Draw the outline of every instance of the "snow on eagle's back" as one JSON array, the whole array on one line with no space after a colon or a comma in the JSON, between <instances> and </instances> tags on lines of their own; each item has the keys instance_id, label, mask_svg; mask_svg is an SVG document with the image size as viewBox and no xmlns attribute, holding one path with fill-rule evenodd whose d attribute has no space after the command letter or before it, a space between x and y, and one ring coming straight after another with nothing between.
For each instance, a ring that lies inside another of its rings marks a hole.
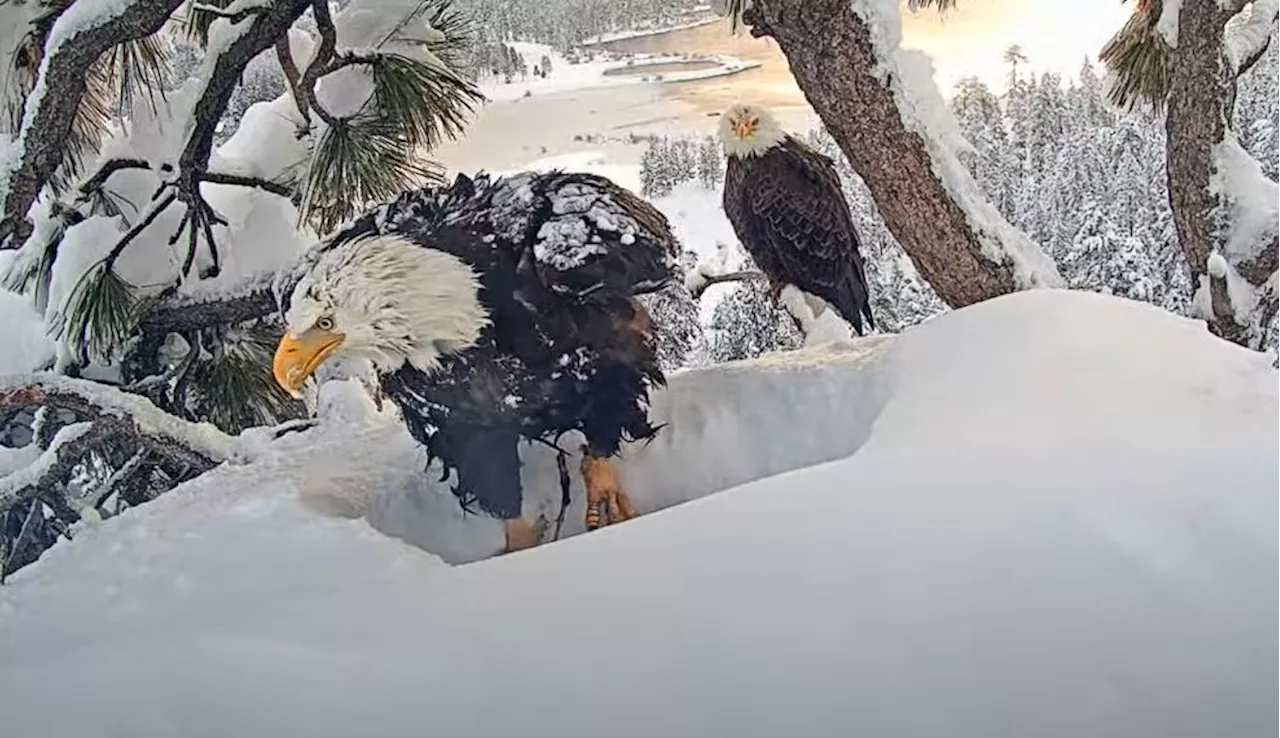
<instances>
[{"instance_id":1,"label":"snow on eagle's back","mask_svg":"<svg viewBox=\"0 0 1280 738\"><path fill-rule=\"evenodd\" d=\"M654 401L666 408L671 434L633 452L621 469L639 504L650 507L684 483L687 500L742 481L743 467L760 477L827 457L831 463L765 478L680 508L479 565L453 568L356 520L325 518L297 501L300 486L331 484L378 492L377 506L415 484L394 511L400 523L442 515L429 542L473 538L485 521L455 513L446 485L425 478L394 420L351 421L284 437L256 462L213 472L125 515L83 529L0 587L0 708L13 735L246 736L406 735L429 728L440 735L510 736L551 703L575 706L560 734L592 736L605 723L616 736L801 735L1136 736L1266 735L1275 729L1277 384L1264 358L1211 336L1198 324L1131 301L1083 293L1038 289L947 313L897 338L879 337L676 374ZM543 448L524 453L530 486L558 498L555 462ZM617 720L619 693L641 708Z\"/></svg>"},{"instance_id":2,"label":"snow on eagle's back","mask_svg":"<svg viewBox=\"0 0 1280 738\"><path fill-rule=\"evenodd\" d=\"M581 266L593 257L607 252L598 235L591 234L592 226L602 231L618 232L620 244L627 245L633 244L638 227L630 217L617 214L618 207L610 203L602 203L600 199L609 197L592 188L570 183L551 195L551 209L556 216L569 216L546 221L539 229L534 249L535 258L540 262L562 271L567 271Z\"/></svg>"}]
</instances>

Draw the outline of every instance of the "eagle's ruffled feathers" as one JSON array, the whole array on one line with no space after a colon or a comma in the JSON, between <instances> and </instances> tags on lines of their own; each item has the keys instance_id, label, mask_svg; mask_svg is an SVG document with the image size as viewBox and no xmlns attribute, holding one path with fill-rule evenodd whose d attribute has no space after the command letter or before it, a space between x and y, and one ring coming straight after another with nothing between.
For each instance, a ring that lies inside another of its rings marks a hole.
<instances>
[{"instance_id":1,"label":"eagle's ruffled feathers","mask_svg":"<svg viewBox=\"0 0 1280 738\"><path fill-rule=\"evenodd\" d=\"M654 207L607 179L586 173L524 173L507 178L459 176L449 188L411 191L357 219L320 248L335 248L354 239L393 235L457 257L479 275L479 298L491 321L474 344L464 350L443 354L435 371L429 373L409 362L380 378L383 393L398 403L410 433L444 464L444 473L459 469L458 497L503 518L518 514L518 496L494 497L486 487L510 491L510 484L476 484L489 473L483 469L518 438L556 442L566 431L582 431L593 454L613 456L623 441L651 438L656 432L647 415L649 387L664 383L652 334L632 297L663 288L676 275L679 247L665 219ZM483 458L474 456L477 441L489 447Z\"/></svg>"}]
</instances>

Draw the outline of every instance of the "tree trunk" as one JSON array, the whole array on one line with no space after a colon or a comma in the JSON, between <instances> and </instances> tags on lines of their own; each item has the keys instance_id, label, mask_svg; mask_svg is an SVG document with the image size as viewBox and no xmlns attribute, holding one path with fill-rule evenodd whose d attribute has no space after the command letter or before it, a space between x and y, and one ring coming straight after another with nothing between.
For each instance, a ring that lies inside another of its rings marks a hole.
<instances>
[{"instance_id":1,"label":"tree trunk","mask_svg":"<svg viewBox=\"0 0 1280 738\"><path fill-rule=\"evenodd\" d=\"M1171 81L1166 122L1168 188L1176 230L1195 284L1208 293L1198 302L1210 313L1205 316L1212 332L1235 343L1258 346L1257 321L1267 324L1275 313L1275 293L1265 289L1258 319L1239 323L1224 276L1210 274L1208 264L1211 252L1220 251L1234 271L1256 288L1262 287L1277 269L1277 241L1273 233L1268 243L1257 243L1245 254L1223 252L1223 247L1229 228L1224 228L1223 214L1230 205L1221 192L1211 191L1211 177L1216 166L1213 153L1228 139L1235 140L1229 125L1234 104L1238 70L1232 68L1224 52L1225 23L1234 15L1234 8L1222 9L1216 0L1183 0L1179 15L1177 43L1171 55Z\"/></svg>"},{"instance_id":2,"label":"tree trunk","mask_svg":"<svg viewBox=\"0 0 1280 738\"><path fill-rule=\"evenodd\" d=\"M993 207L980 216L1005 234L980 231L964 205L938 175L948 164L935 161L924 138L905 123L894 94L892 74L884 74L891 49L876 49L869 22L853 10L848 0L758 0L743 16L755 35L769 35L779 43L798 85L872 195L887 226L921 273L947 305L961 307L1026 287L1060 285L1058 273L1038 248L1001 219ZM1016 235L1023 243L1008 244L1008 235Z\"/></svg>"}]
</instances>

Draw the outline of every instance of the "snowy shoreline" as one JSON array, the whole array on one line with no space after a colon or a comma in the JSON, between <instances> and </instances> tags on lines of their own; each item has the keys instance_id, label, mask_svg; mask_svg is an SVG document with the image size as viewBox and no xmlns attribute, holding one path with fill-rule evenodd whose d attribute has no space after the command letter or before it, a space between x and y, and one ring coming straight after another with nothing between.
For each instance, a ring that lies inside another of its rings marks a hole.
<instances>
[{"instance_id":1,"label":"snowy shoreline","mask_svg":"<svg viewBox=\"0 0 1280 738\"><path fill-rule=\"evenodd\" d=\"M617 59L607 53L604 58L572 62L549 45L529 42L512 42L508 45L521 55L527 68L534 69L545 59L551 63L551 73L545 77L534 75L510 82L500 82L489 78L479 86L486 99L486 105L505 102L517 102L523 99L551 94L600 88L698 81L729 76L760 67L761 63L721 54L639 54ZM629 70L676 64L694 64L713 63L714 67L652 74L618 74Z\"/></svg>"},{"instance_id":2,"label":"snowy shoreline","mask_svg":"<svg viewBox=\"0 0 1280 738\"><path fill-rule=\"evenodd\" d=\"M600 46L614 42L644 38L697 28L722 22L724 19L720 17L712 17L677 25L651 29L620 31L599 36L582 42L578 45L585 48Z\"/></svg>"}]
</instances>

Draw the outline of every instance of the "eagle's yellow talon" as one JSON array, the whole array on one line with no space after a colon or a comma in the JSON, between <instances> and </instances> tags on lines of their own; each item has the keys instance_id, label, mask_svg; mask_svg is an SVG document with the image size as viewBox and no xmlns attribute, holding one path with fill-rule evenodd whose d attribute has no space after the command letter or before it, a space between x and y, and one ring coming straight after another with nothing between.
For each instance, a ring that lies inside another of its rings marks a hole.
<instances>
[{"instance_id":1,"label":"eagle's yellow talon","mask_svg":"<svg viewBox=\"0 0 1280 738\"><path fill-rule=\"evenodd\" d=\"M608 458L593 456L588 453L584 455L581 467L587 494L585 522L587 530L593 530L601 526L617 523L636 517L636 512L628 496L621 491L616 472ZM601 508L605 510L602 522Z\"/></svg>"}]
</instances>

